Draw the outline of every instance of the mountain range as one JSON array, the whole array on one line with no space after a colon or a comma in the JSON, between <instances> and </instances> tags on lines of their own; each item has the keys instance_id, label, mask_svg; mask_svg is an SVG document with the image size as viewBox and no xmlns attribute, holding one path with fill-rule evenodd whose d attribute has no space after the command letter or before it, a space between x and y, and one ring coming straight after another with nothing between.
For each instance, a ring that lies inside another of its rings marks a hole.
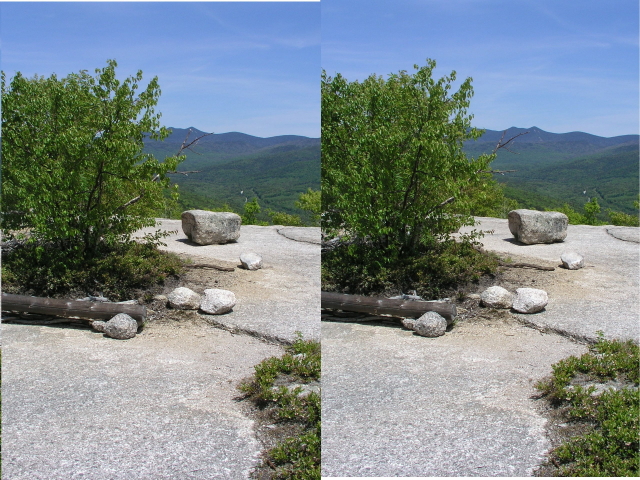
<instances>
[{"instance_id":1,"label":"mountain range","mask_svg":"<svg viewBox=\"0 0 640 480\"><path fill-rule=\"evenodd\" d=\"M505 148L499 149L491 168L499 171L514 170L494 177L505 186L505 195L518 201L520 208L558 208L567 203L577 210L592 198L597 197L604 217L607 209L634 214L633 202L638 199L639 171L639 135L603 137L582 132L550 133L537 127L525 128L512 127L504 131L486 130L478 140L465 142L464 151L471 157L493 152L498 142L515 138ZM309 188L320 189L320 139L291 135L263 138L237 132L206 135L185 154L187 158L179 167L180 171L199 171L188 175L172 175L173 180L181 186L180 208L220 208L225 204L242 213L244 203L256 197L263 210L269 209L305 216L293 206L300 194ZM173 128L170 136L162 142L147 141L144 150L160 159L177 153L185 138L187 143L206 133L195 128Z\"/></svg>"},{"instance_id":2,"label":"mountain range","mask_svg":"<svg viewBox=\"0 0 640 480\"><path fill-rule=\"evenodd\" d=\"M268 209L300 215L305 219L305 213L295 208L294 204L298 197L309 188L316 190L320 189L320 139L293 135L287 135L263 138L237 132L207 135L189 149L185 150L186 159L179 167L178 171L198 171L187 175L173 175L172 179L180 186L181 197L180 206L185 209L198 208L216 209L226 204L235 211L242 212L244 203L256 197L263 211ZM158 159L177 154L183 142L187 144L206 133L192 127L187 129L172 128L172 134L162 142L149 141L145 142L145 152L154 154Z\"/></svg>"},{"instance_id":3,"label":"mountain range","mask_svg":"<svg viewBox=\"0 0 640 480\"><path fill-rule=\"evenodd\" d=\"M577 209L596 196L604 214L607 209L633 214L635 210L632 203L638 199L639 171L639 135L627 135L612 137L602 137L582 132L574 132L559 134L547 132L537 127L525 128L512 127L504 131L487 130L478 140L465 142L464 149L467 155L474 157L484 153L491 153L502 138L503 143L514 137L505 149L499 149L496 158L491 166L493 170L516 170L495 175L496 179L505 185L505 195L517 200L522 208L557 208L566 203Z\"/></svg>"}]
</instances>

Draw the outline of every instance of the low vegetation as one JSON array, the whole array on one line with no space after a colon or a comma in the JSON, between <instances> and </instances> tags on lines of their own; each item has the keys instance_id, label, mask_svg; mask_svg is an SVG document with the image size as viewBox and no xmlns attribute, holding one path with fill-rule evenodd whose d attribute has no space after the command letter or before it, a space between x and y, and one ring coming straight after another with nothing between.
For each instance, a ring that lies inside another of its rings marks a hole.
<instances>
[{"instance_id":1,"label":"low vegetation","mask_svg":"<svg viewBox=\"0 0 640 480\"><path fill-rule=\"evenodd\" d=\"M328 291L336 291L354 294L371 295L387 295L414 290L423 298L441 298L448 295L459 286L479 280L481 276L495 273L498 266L497 256L479 252L472 241L458 242L451 239L424 246L412 256L398 259L392 263L381 262L378 251L365 242L348 245L340 245L336 248L323 254L322 261L322 289Z\"/></svg>"},{"instance_id":2,"label":"low vegetation","mask_svg":"<svg viewBox=\"0 0 640 480\"><path fill-rule=\"evenodd\" d=\"M242 383L239 388L244 394L246 399L251 400L261 412L263 422L279 425L286 425L293 434L279 441L277 445L263 453L263 465L258 469L260 478L284 479L309 480L320 479L321 437L321 413L319 393L313 392L303 394L303 387L290 388L290 384L303 384L320 381L320 343L298 339L290 346L286 347L286 354L280 358L274 357L265 360L255 367L255 374L253 378Z\"/></svg>"},{"instance_id":3,"label":"low vegetation","mask_svg":"<svg viewBox=\"0 0 640 480\"><path fill-rule=\"evenodd\" d=\"M561 207L557 208L547 208L547 210L552 210L561 212L568 216L569 224L577 225L579 224L586 225L605 225L607 224L619 226L640 226L640 218L638 214L634 215L630 215L622 212L617 212L610 209L607 211L608 221L601 220L601 208L596 197L595 197L584 204L583 209L584 213L576 212L570 205L566 203ZM635 209L638 210L638 200L634 204Z\"/></svg>"},{"instance_id":4,"label":"low vegetation","mask_svg":"<svg viewBox=\"0 0 640 480\"><path fill-rule=\"evenodd\" d=\"M639 383L640 361L638 345L632 342L610 341L600 338L598 342L590 347L589 352L579 357L572 356L554 365L552 377L538 383L537 387L567 423L582 426L583 433L567 440L551 452L549 460L540 473L544 475L594 477L599 476L623 477L640 475L640 402Z\"/></svg>"},{"instance_id":5,"label":"low vegetation","mask_svg":"<svg viewBox=\"0 0 640 480\"><path fill-rule=\"evenodd\" d=\"M137 297L140 292L163 283L168 277L180 275L183 270L182 261L175 255L158 250L154 243L139 243L131 241L110 246L102 245L97 250L98 255L86 260L64 251L59 251L49 245L37 243L29 243L18 246L2 255L2 284L4 293L10 293L51 297L83 297L87 295L103 295L114 301L128 300Z\"/></svg>"}]
</instances>

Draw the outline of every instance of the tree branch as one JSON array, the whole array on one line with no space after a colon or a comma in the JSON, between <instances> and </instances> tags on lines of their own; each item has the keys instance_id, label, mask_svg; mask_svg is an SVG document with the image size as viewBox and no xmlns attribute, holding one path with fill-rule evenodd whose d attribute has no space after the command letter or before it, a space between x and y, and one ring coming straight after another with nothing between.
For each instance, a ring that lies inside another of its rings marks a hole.
<instances>
[{"instance_id":1,"label":"tree branch","mask_svg":"<svg viewBox=\"0 0 640 480\"><path fill-rule=\"evenodd\" d=\"M493 151L494 155L499 149L503 148L508 151L515 154L519 154L516 152L514 152L505 147L516 138L520 136L525 135L529 133L529 131L519 133L519 134L511 138L507 141L503 142L504 137L506 133L506 129L502 134L501 138L497 144Z\"/></svg>"},{"instance_id":2,"label":"tree branch","mask_svg":"<svg viewBox=\"0 0 640 480\"><path fill-rule=\"evenodd\" d=\"M213 134L213 132L204 134L198 137L191 142L187 143L187 141L193 129L189 129L186 136L184 141L182 143L180 148L175 156L177 157L180 156L185 149L189 149L194 153L197 153L190 149L200 141L199 140L205 137ZM144 196L144 190L140 195L130 200L124 204L118 207L117 211L123 210L129 206L136 203L141 200ZM182 174L186 176L190 173L198 173L201 171L186 171L182 172L176 171L171 172L167 172L167 174ZM151 181L154 182L160 178L160 174L155 174Z\"/></svg>"},{"instance_id":3,"label":"tree branch","mask_svg":"<svg viewBox=\"0 0 640 480\"><path fill-rule=\"evenodd\" d=\"M480 170L476 173L482 173L499 174L503 175L506 173L516 172L518 170Z\"/></svg>"}]
</instances>

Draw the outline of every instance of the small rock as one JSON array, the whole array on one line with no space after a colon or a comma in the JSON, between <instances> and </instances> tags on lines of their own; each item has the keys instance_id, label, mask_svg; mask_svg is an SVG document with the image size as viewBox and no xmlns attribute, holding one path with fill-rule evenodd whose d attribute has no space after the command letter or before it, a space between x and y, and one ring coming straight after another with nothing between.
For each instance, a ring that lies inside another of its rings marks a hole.
<instances>
[{"instance_id":1,"label":"small rock","mask_svg":"<svg viewBox=\"0 0 640 480\"><path fill-rule=\"evenodd\" d=\"M230 291L221 289L204 289L204 298L202 298L200 305L200 309L206 313L213 314L223 314L232 310L236 303L236 299L234 293Z\"/></svg>"},{"instance_id":2,"label":"small rock","mask_svg":"<svg viewBox=\"0 0 640 480\"><path fill-rule=\"evenodd\" d=\"M472 293L465 296L469 299L474 300L481 300L481 296L480 294Z\"/></svg>"},{"instance_id":3,"label":"small rock","mask_svg":"<svg viewBox=\"0 0 640 480\"><path fill-rule=\"evenodd\" d=\"M83 301L102 302L110 302L110 300L104 296L100 295L101 296L88 296L77 300L79 301Z\"/></svg>"},{"instance_id":4,"label":"small rock","mask_svg":"<svg viewBox=\"0 0 640 480\"><path fill-rule=\"evenodd\" d=\"M486 289L480 296L483 305L490 308L495 308L508 309L512 307L514 295L502 287L498 286L493 286Z\"/></svg>"},{"instance_id":5,"label":"small rock","mask_svg":"<svg viewBox=\"0 0 640 480\"><path fill-rule=\"evenodd\" d=\"M518 312L530 314L531 313L536 313L544 309L548 302L548 295L544 290L529 288L520 288L516 290L516 297L513 303L513 309Z\"/></svg>"},{"instance_id":6,"label":"small rock","mask_svg":"<svg viewBox=\"0 0 640 480\"><path fill-rule=\"evenodd\" d=\"M240 260L243 268L250 270L256 270L262 268L262 257L255 253L244 253L240 255Z\"/></svg>"},{"instance_id":7,"label":"small rock","mask_svg":"<svg viewBox=\"0 0 640 480\"><path fill-rule=\"evenodd\" d=\"M97 330L104 333L108 336L115 339L129 339L136 336L138 326L136 320L124 313L119 313L107 322L101 321L96 321L92 322L92 327Z\"/></svg>"},{"instance_id":8,"label":"small rock","mask_svg":"<svg viewBox=\"0 0 640 480\"><path fill-rule=\"evenodd\" d=\"M419 335L429 337L436 337L444 335L447 327L447 320L436 312L428 312L412 322L414 324L410 328L415 331ZM412 323L407 321L407 325Z\"/></svg>"},{"instance_id":9,"label":"small rock","mask_svg":"<svg viewBox=\"0 0 640 480\"><path fill-rule=\"evenodd\" d=\"M403 318L402 321L403 326L408 329L413 330L417 319L411 318Z\"/></svg>"},{"instance_id":10,"label":"small rock","mask_svg":"<svg viewBox=\"0 0 640 480\"><path fill-rule=\"evenodd\" d=\"M178 287L166 296L170 306L175 309L192 310L198 309L200 307L201 297L197 293L186 287Z\"/></svg>"},{"instance_id":11,"label":"small rock","mask_svg":"<svg viewBox=\"0 0 640 480\"><path fill-rule=\"evenodd\" d=\"M166 301L168 300L166 296L161 294L160 294L153 296L153 300L158 301Z\"/></svg>"},{"instance_id":12,"label":"small rock","mask_svg":"<svg viewBox=\"0 0 640 480\"><path fill-rule=\"evenodd\" d=\"M297 395L299 397L303 397L307 396L312 392L320 395L321 391L320 383L316 382L306 384L300 384L296 383L292 384L286 386L291 393L297 388L301 388ZM277 385L272 386L272 391L275 393L279 392L281 386Z\"/></svg>"},{"instance_id":13,"label":"small rock","mask_svg":"<svg viewBox=\"0 0 640 480\"><path fill-rule=\"evenodd\" d=\"M561 255L561 260L564 268L572 270L576 270L584 267L584 258L579 254L575 252L566 252Z\"/></svg>"}]
</instances>

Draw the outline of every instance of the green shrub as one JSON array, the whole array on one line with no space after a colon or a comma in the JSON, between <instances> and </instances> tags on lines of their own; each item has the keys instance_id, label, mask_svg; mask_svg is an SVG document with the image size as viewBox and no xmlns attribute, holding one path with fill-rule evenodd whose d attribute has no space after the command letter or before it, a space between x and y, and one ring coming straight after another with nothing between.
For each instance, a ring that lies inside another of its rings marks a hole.
<instances>
[{"instance_id":1,"label":"green shrub","mask_svg":"<svg viewBox=\"0 0 640 480\"><path fill-rule=\"evenodd\" d=\"M315 191L309 187L307 191L308 192L300 194L298 201L295 202L295 207L311 213L311 219L314 225L319 225L322 208L321 203L321 190Z\"/></svg>"},{"instance_id":2,"label":"green shrub","mask_svg":"<svg viewBox=\"0 0 640 480\"><path fill-rule=\"evenodd\" d=\"M557 476L638 476L640 472L640 395L638 390L640 357L638 345L632 342L607 341L600 338L596 344L590 347L589 352L579 357L572 356L553 365L553 374L550 379L539 382L536 386L554 406L565 409L565 415L570 422L580 422L589 428L587 433L570 439L552 451L550 455L550 462L557 467ZM598 395L594 384L585 388L584 384L616 380L627 386L618 390L611 388ZM582 385L575 382L580 376Z\"/></svg>"},{"instance_id":3,"label":"green shrub","mask_svg":"<svg viewBox=\"0 0 640 480\"><path fill-rule=\"evenodd\" d=\"M321 439L321 397L314 392L300 397L300 387L292 390L285 386L274 388L274 383L279 376L286 376L297 382L305 383L320 379L320 343L311 341L304 341L300 336L293 344L285 348L287 353L281 357L271 357L255 366L255 375L251 380L243 382L238 388L263 409L269 409L272 420L297 426L298 434L286 439L265 454L272 469L270 478L276 479L305 480L320 480Z\"/></svg>"},{"instance_id":4,"label":"green shrub","mask_svg":"<svg viewBox=\"0 0 640 480\"><path fill-rule=\"evenodd\" d=\"M597 215L599 214L601 209L598 202L596 197L594 197L584 205L585 215L585 223L588 225L597 225L601 223L597 219Z\"/></svg>"},{"instance_id":5,"label":"green shrub","mask_svg":"<svg viewBox=\"0 0 640 480\"><path fill-rule=\"evenodd\" d=\"M160 126L159 116L154 110L160 95L158 80L154 77L143 92L135 94L142 79L142 71L121 81L116 78L116 61L109 60L106 67L95 71L95 78L85 70L58 80L57 76L25 78L18 72L8 83L2 74L2 226L6 231L27 228L31 229L31 240L40 245L49 244L60 250L74 250L74 255L90 259L101 255L102 244L113 245L126 240L140 228L155 225L154 215L165 203L164 193L170 186L168 175L185 157L170 157L161 162L151 155L143 153L145 136L159 141L169 135L170 131Z\"/></svg>"},{"instance_id":6,"label":"green shrub","mask_svg":"<svg viewBox=\"0 0 640 480\"><path fill-rule=\"evenodd\" d=\"M572 225L586 224L587 220L585 216L575 211L569 204L565 203L562 208L550 209L545 209L548 211L556 211L565 214L568 218L568 223Z\"/></svg>"},{"instance_id":7,"label":"green shrub","mask_svg":"<svg viewBox=\"0 0 640 480\"><path fill-rule=\"evenodd\" d=\"M301 219L298 215L293 215L282 212L276 212L269 209L268 214L271 220L274 225L293 226L304 226L304 225Z\"/></svg>"},{"instance_id":8,"label":"green shrub","mask_svg":"<svg viewBox=\"0 0 640 480\"><path fill-rule=\"evenodd\" d=\"M633 226L637 227L640 226L640 219L638 215L631 215L621 212L616 212L612 210L608 210L608 214L612 225L621 226Z\"/></svg>"},{"instance_id":9,"label":"green shrub","mask_svg":"<svg viewBox=\"0 0 640 480\"><path fill-rule=\"evenodd\" d=\"M424 67L416 66L412 75L403 70L384 79L374 74L363 81L349 82L339 74L332 78L323 73L321 86L322 138L322 193L323 229L330 239L345 232L353 238L366 239L380 254L376 262L393 264L397 259L412 256L434 241L447 240L459 227L475 223L469 212L494 194L495 182L486 170L496 155L483 155L477 158L467 158L462 148L465 141L479 138L483 132L471 127L471 116L466 113L473 93L470 78L460 83L458 91L451 93L452 84L456 81L456 73L434 80L435 61L428 60Z\"/></svg>"},{"instance_id":10,"label":"green shrub","mask_svg":"<svg viewBox=\"0 0 640 480\"><path fill-rule=\"evenodd\" d=\"M386 252L372 247L365 242L344 245L322 254L322 289L332 291L343 291L355 294L371 295L413 290L425 298L437 298L449 291L469 282L478 280L482 275L495 273L498 265L497 257L481 253L474 248L472 241L460 243L452 240L425 245L419 253L411 257L399 258L393 263L382 260Z\"/></svg>"},{"instance_id":11,"label":"green shrub","mask_svg":"<svg viewBox=\"0 0 640 480\"><path fill-rule=\"evenodd\" d=\"M102 294L112 300L127 300L139 289L145 289L164 282L169 276L179 275L182 271L182 262L177 256L160 251L153 243L139 243L131 241L109 246L103 244L98 247L98 255L88 260L76 255L74 251L59 251L52 245L28 243L3 256L2 261L2 278L3 292L52 297L59 296L83 296L87 294Z\"/></svg>"}]
</instances>

